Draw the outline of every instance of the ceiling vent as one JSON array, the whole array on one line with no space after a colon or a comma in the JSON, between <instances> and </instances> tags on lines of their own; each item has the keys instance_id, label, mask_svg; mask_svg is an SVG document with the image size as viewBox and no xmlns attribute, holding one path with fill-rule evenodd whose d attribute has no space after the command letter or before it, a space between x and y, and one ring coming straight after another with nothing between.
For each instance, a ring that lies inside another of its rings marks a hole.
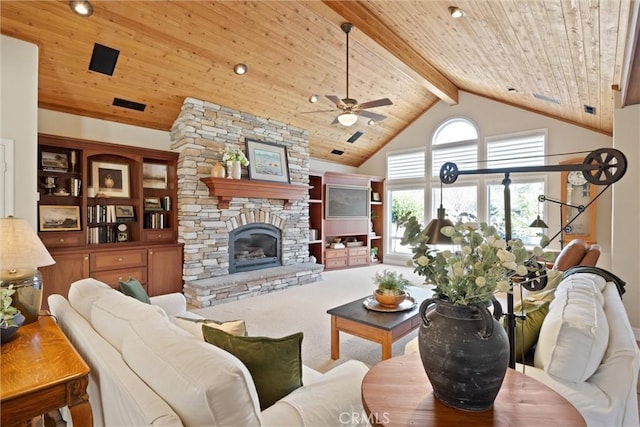
<instances>
[{"instance_id":1,"label":"ceiling vent","mask_svg":"<svg viewBox=\"0 0 640 427\"><path fill-rule=\"evenodd\" d=\"M353 143L364 134L363 133L362 131L356 131L348 140L347 138L347 142L352 143Z\"/></svg>"},{"instance_id":2,"label":"ceiling vent","mask_svg":"<svg viewBox=\"0 0 640 427\"><path fill-rule=\"evenodd\" d=\"M95 43L89 66L89 70L112 76L114 71L119 54L119 50L114 49L97 43Z\"/></svg>"},{"instance_id":3,"label":"ceiling vent","mask_svg":"<svg viewBox=\"0 0 640 427\"><path fill-rule=\"evenodd\" d=\"M146 104L139 103L132 101L126 100L119 98L115 98L113 99L113 103L112 105L120 107L134 110L139 111L144 111L146 107Z\"/></svg>"},{"instance_id":4,"label":"ceiling vent","mask_svg":"<svg viewBox=\"0 0 640 427\"><path fill-rule=\"evenodd\" d=\"M553 103L558 104L560 104L560 101L556 99L540 94L534 93L533 96L538 99Z\"/></svg>"},{"instance_id":5,"label":"ceiling vent","mask_svg":"<svg viewBox=\"0 0 640 427\"><path fill-rule=\"evenodd\" d=\"M596 107L595 107L588 105L585 104L584 106L584 110L586 113L595 115L596 113Z\"/></svg>"},{"instance_id":6,"label":"ceiling vent","mask_svg":"<svg viewBox=\"0 0 640 427\"><path fill-rule=\"evenodd\" d=\"M333 149L331 152L331 154L337 155L339 156L343 154L344 152L344 151L336 149Z\"/></svg>"}]
</instances>

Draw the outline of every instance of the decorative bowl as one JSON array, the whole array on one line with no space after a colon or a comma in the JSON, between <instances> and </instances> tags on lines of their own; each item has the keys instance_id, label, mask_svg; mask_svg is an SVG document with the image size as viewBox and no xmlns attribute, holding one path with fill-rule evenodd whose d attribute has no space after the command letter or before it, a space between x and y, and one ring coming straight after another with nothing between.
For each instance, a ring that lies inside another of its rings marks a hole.
<instances>
[{"instance_id":1,"label":"decorative bowl","mask_svg":"<svg viewBox=\"0 0 640 427\"><path fill-rule=\"evenodd\" d=\"M381 306L393 308L396 307L403 302L406 296L406 292L398 295L392 294L387 294L383 293L378 290L375 290L373 295L376 300Z\"/></svg>"},{"instance_id":2,"label":"decorative bowl","mask_svg":"<svg viewBox=\"0 0 640 427\"><path fill-rule=\"evenodd\" d=\"M0 327L0 342L5 343L13 339L15 335L19 328L25 320L25 317L19 311L14 318L14 325L6 327Z\"/></svg>"}]
</instances>

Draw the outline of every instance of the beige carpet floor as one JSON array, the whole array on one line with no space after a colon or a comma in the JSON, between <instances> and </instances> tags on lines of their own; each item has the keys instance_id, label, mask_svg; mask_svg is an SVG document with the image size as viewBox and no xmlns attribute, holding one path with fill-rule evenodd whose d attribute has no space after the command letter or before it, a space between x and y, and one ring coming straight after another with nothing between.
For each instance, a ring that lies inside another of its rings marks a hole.
<instances>
[{"instance_id":1,"label":"beige carpet floor","mask_svg":"<svg viewBox=\"0 0 640 427\"><path fill-rule=\"evenodd\" d=\"M330 316L325 312L329 309L371 294L376 289L372 279L375 272L386 268L400 272L415 285L420 285L424 282L421 277L413 273L412 268L402 266L376 265L365 267L324 272L321 281L202 309L192 310L209 319L224 320L244 319L250 336L282 337L299 331L303 331L302 356L304 364L323 373L332 367L351 359L359 360L370 366L381 361L381 345L344 333L340 333L340 359L333 361L330 357ZM393 344L393 356L403 354L405 344L417 335L417 329Z\"/></svg>"}]
</instances>

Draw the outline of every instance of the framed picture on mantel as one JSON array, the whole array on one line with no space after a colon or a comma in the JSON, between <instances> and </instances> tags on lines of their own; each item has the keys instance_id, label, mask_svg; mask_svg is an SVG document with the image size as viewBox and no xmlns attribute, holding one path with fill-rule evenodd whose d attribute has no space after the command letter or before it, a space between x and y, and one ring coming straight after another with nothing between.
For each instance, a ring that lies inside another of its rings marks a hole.
<instances>
[{"instance_id":1,"label":"framed picture on mantel","mask_svg":"<svg viewBox=\"0 0 640 427\"><path fill-rule=\"evenodd\" d=\"M248 169L250 179L290 183L287 150L285 146L272 143L246 139L246 151L249 162Z\"/></svg>"}]
</instances>

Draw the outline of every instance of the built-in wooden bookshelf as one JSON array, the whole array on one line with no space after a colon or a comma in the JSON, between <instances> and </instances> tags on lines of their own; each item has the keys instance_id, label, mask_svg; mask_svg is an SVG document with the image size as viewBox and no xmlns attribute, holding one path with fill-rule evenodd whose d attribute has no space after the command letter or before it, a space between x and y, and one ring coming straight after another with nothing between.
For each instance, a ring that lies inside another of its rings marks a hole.
<instances>
[{"instance_id":1,"label":"built-in wooden bookshelf","mask_svg":"<svg viewBox=\"0 0 640 427\"><path fill-rule=\"evenodd\" d=\"M46 282L45 297L52 293L67 294L68 287L73 281L86 277L98 278L115 287L119 280L135 277L145 286L150 296L182 290L182 245L177 243L177 153L122 145L40 134L38 148L38 201L39 236L56 261L55 265L41 269ZM161 254L165 266L153 259ZM161 266L157 270L151 271L151 266Z\"/></svg>"}]
</instances>

